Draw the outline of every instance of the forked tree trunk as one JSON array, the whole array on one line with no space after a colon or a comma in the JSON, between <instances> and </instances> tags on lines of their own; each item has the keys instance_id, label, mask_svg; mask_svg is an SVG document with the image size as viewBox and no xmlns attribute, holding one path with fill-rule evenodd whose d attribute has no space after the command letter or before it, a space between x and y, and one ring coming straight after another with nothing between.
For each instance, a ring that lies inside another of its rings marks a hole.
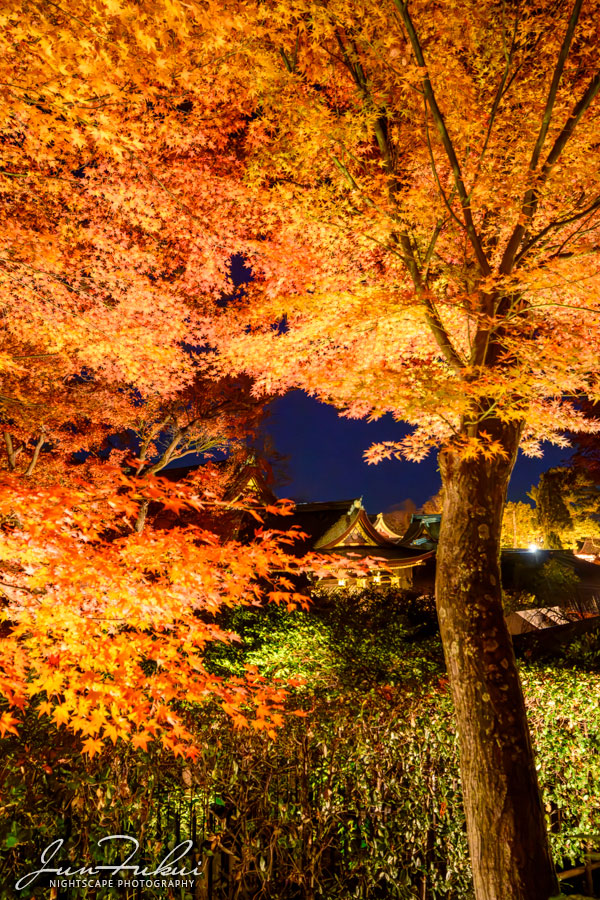
<instances>
[{"instance_id":1,"label":"forked tree trunk","mask_svg":"<svg viewBox=\"0 0 600 900\"><path fill-rule=\"evenodd\" d=\"M498 425L493 436L501 438L509 459L465 459L450 449L439 454L443 488L443 510L437 562L436 594L440 628L454 703L459 740L460 764L476 900L546 900L560 893L551 858L522 692L510 638L503 615L499 559L502 517L508 482L514 464L519 436L517 430Z\"/></svg>"}]
</instances>

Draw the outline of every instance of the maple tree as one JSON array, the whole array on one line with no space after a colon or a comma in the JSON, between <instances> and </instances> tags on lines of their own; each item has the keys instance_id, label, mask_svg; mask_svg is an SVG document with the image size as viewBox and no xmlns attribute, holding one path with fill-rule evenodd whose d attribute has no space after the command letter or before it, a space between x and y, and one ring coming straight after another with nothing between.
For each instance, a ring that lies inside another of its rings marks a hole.
<instances>
[{"instance_id":1,"label":"maple tree","mask_svg":"<svg viewBox=\"0 0 600 900\"><path fill-rule=\"evenodd\" d=\"M416 426L408 437L370 449L370 462L396 456L417 460L437 446L443 485L443 518L437 561L437 604L460 736L461 764L476 897L544 899L557 892L518 674L502 613L499 553L506 490L518 449L537 454L544 439L565 445L564 431L597 430L575 403L579 396L598 397L600 177L594 161L600 125L597 3L437 3L397 0L381 4L273 2L253 6L231 3L224 17L230 50L243 64L255 108L246 130L247 176L271 219L249 258L256 278L237 314L240 330L216 334L228 366L238 359L268 392L298 386L353 417L393 415ZM223 82L242 80L233 63Z\"/></svg>"},{"instance_id":2,"label":"maple tree","mask_svg":"<svg viewBox=\"0 0 600 900\"><path fill-rule=\"evenodd\" d=\"M254 727L270 730L280 722L281 690L264 685L256 674L227 685L205 671L201 651L208 640L232 640L211 621L220 608L233 603L304 602L285 574L300 568L276 534L260 532L244 550L221 526L233 512L243 514L246 505L223 502L229 471L208 466L190 485L162 486L154 476L172 461L224 445L229 452L252 430L261 407L239 379L215 379L202 320L234 288L229 275L231 252L245 232L239 217L222 218L224 203L237 204L235 156L224 152L231 143L224 121L233 129L243 114L230 93L204 90L201 105L186 99L198 79L188 39L202 32L198 23L188 26L188 9L169 2L134 9L115 2L62 6L36 2L6 5L0 14L0 138L3 148L0 187L3 224L0 236L0 284L2 333L0 410L7 474L0 488L2 629L0 684L5 701L0 720L0 735L13 732L26 703L81 736L89 757L122 738L141 748L158 739L175 753L196 754L185 709L214 695L239 725L251 714ZM150 501L187 519L168 531L144 523ZM106 440L115 434L125 438L107 461ZM160 66L159 42L171 49L169 66ZM160 178L168 167L168 187Z\"/></svg>"},{"instance_id":3,"label":"maple tree","mask_svg":"<svg viewBox=\"0 0 600 900\"><path fill-rule=\"evenodd\" d=\"M253 726L270 730L280 722L281 692L251 672L245 682L222 684L203 669L202 649L207 641L233 639L210 622L222 606L267 600L292 606L305 600L287 576L303 569L289 550L290 539L262 529L256 503L224 499L244 442L261 416L263 403L250 396L248 378L218 374L207 340L208 323L235 289L230 273L232 255L248 252L255 238L256 205L244 186L238 132L245 122L247 103L232 87L214 81L222 60L201 42L214 12L169 1L132 6L118 0L62 5L35 2L5 5L0 14L0 139L4 150L0 178L0 298L2 332L0 414L8 475L0 485L3 640L0 649L0 686L10 708L2 711L0 736L17 728L18 712L27 703L85 738L84 751L93 756L109 741L124 739L142 747L153 738L179 753L194 754L193 735L184 721L185 706L216 696L240 725L254 708ZM154 477L170 463L219 447L228 449L228 465L205 467L190 484L160 485ZM247 514L258 519L251 545L242 547L229 526ZM145 519L151 502L180 519L169 531Z\"/></svg>"},{"instance_id":4,"label":"maple tree","mask_svg":"<svg viewBox=\"0 0 600 900\"><path fill-rule=\"evenodd\" d=\"M4 339L0 362L3 385L0 400L9 468L34 472L42 448L92 450L109 434L127 429L137 421L143 440L196 390L212 392L201 377L211 370L203 323L212 303L234 290L229 273L232 252L245 251L252 203L243 206L234 136L246 112L230 90L206 87L215 70L205 71L203 48L193 44L208 23L209 15L193 20L184 5L168 2L135 7L113 1L89 4L8 3L0 15L0 136L3 148L0 189L3 224L0 240L0 290ZM182 425L190 439L190 419Z\"/></svg>"},{"instance_id":5,"label":"maple tree","mask_svg":"<svg viewBox=\"0 0 600 900\"><path fill-rule=\"evenodd\" d=\"M460 737L463 785L477 899L545 900L556 890L519 681L503 619L498 558L506 489L518 448L538 453L541 440L564 442L563 430L597 430L572 399L598 396L598 227L600 176L593 162L598 139L598 1L515 3L346 2L182 3L172 0L73 2L68 7L32 1L2 10L0 114L5 161L1 175L3 219L1 285L7 342L2 357L6 419L31 416L17 437L32 455L43 434L32 406L41 387L55 399L64 381L92 371L127 421L136 392L170 401L193 380L189 347L219 345L224 372L246 369L266 393L300 387L354 417L391 414L416 426L410 437L372 449L371 461L397 455L417 459L439 446L444 513L437 564L437 601ZM242 297L220 306L232 254L242 254L255 275ZM88 418L102 424L103 406L91 397Z\"/></svg>"},{"instance_id":6,"label":"maple tree","mask_svg":"<svg viewBox=\"0 0 600 900\"><path fill-rule=\"evenodd\" d=\"M0 692L17 711L33 701L39 714L82 735L84 751L91 756L121 737L144 749L150 740L160 740L166 748L193 758L198 753L186 711L214 696L239 725L248 724L251 709L253 727L270 731L281 722L283 691L253 672L245 679L224 680L207 671L202 660L206 642L236 638L215 624L215 615L225 606L260 603L262 596L293 605L305 602L284 573L300 572L300 565L288 556L285 540L265 531L243 550L236 541L223 541L199 525L167 529L145 529L143 536L132 528L140 499L148 498L177 511L191 507L202 513L219 504L214 487L206 497L199 484L171 486L150 476L141 484L112 469L113 483L105 476L104 483L71 478L68 486L32 487L30 482L5 475L0 506L3 534L1 551L4 631L0 659ZM7 710L0 716L0 733L14 732L19 718Z\"/></svg>"}]
</instances>

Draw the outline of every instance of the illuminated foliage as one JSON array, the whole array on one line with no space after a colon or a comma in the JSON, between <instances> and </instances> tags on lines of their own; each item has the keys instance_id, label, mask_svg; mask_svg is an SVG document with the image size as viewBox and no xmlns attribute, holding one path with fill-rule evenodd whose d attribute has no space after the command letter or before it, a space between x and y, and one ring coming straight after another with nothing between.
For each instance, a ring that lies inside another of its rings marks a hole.
<instances>
[{"instance_id":1,"label":"illuminated foliage","mask_svg":"<svg viewBox=\"0 0 600 900\"><path fill-rule=\"evenodd\" d=\"M548 470L541 475L538 485L532 489L531 494L536 503L536 514L546 547L556 549L563 548L576 549L578 540L600 536L600 526L598 520L600 509L600 496L598 488L593 479L582 469L561 467Z\"/></svg>"},{"instance_id":2,"label":"illuminated foliage","mask_svg":"<svg viewBox=\"0 0 600 900\"><path fill-rule=\"evenodd\" d=\"M28 446L52 425L35 412L36 395L49 407L65 382L90 372L120 408L129 395L171 399L194 380L190 348L219 345L221 371L244 370L255 378L257 393L301 387L353 417L393 415L416 426L411 436L370 449L370 461L398 455L417 461L439 446L444 511L437 562L437 602L459 730L467 820L477 899L546 900L555 889L521 689L503 616L498 559L507 486L518 448L537 454L544 439L564 444L563 430L597 430L572 401L580 394L598 398L600 174L595 160L600 122L596 0L529 4L410 1L217 3L77 1L66 7L40 2L10 5L2 12L0 120L6 153L2 179L2 294L7 339L2 358L5 415ZM242 254L255 275L243 296L220 305L232 253ZM89 398L89 420L104 422L104 404ZM213 357L196 352L195 366L208 369Z\"/></svg>"},{"instance_id":3,"label":"illuminated foliage","mask_svg":"<svg viewBox=\"0 0 600 900\"><path fill-rule=\"evenodd\" d=\"M259 603L262 597L292 606L306 601L293 591L288 573L299 570L275 535L263 534L244 549L233 540L225 541L198 525L171 529L146 528L141 535L132 529L140 500L149 499L177 512L190 508L201 516L220 504L193 487L173 488L150 477L142 483L128 480L116 470L112 482L90 484L72 478L69 487L36 488L20 479L4 480L1 511L4 531L1 550L4 634L0 659L0 690L12 708L0 717L1 732L15 733L18 717L15 712L31 704L44 716L84 737L83 750L91 756L121 738L145 749L149 741L157 740L176 754L197 755L189 720L190 710L214 696L237 724L270 731L281 722L282 690L249 671L247 677L224 680L207 672L202 658L207 643L238 638L217 625L214 618L225 606Z\"/></svg>"},{"instance_id":4,"label":"illuminated foliage","mask_svg":"<svg viewBox=\"0 0 600 900\"><path fill-rule=\"evenodd\" d=\"M538 523L536 511L530 504L523 502L511 502L506 503L502 524L502 546L513 548L527 548L536 543L542 546L542 534Z\"/></svg>"}]
</instances>

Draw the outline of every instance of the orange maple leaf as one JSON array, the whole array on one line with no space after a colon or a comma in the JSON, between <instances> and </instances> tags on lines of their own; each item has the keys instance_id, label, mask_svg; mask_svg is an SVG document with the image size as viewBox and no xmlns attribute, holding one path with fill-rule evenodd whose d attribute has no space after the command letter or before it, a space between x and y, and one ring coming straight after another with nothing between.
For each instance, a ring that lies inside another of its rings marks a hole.
<instances>
[{"instance_id":1,"label":"orange maple leaf","mask_svg":"<svg viewBox=\"0 0 600 900\"><path fill-rule=\"evenodd\" d=\"M144 750L147 750L147 745L150 740L152 740L152 737L148 731L143 731L133 735L131 739L131 743L134 748L140 747Z\"/></svg>"},{"instance_id":2,"label":"orange maple leaf","mask_svg":"<svg viewBox=\"0 0 600 900\"><path fill-rule=\"evenodd\" d=\"M84 741L82 746L83 752L87 754L91 758L95 755L101 752L104 746L103 741L91 737Z\"/></svg>"},{"instance_id":3,"label":"orange maple leaf","mask_svg":"<svg viewBox=\"0 0 600 900\"><path fill-rule=\"evenodd\" d=\"M4 712L0 717L0 737L4 737L6 733L18 735L18 732L15 726L17 725L19 720L12 716L11 712Z\"/></svg>"},{"instance_id":4,"label":"orange maple leaf","mask_svg":"<svg viewBox=\"0 0 600 900\"><path fill-rule=\"evenodd\" d=\"M71 718L71 712L69 708L65 703L61 705L55 706L52 715L54 722L58 725L64 724L68 723Z\"/></svg>"}]
</instances>

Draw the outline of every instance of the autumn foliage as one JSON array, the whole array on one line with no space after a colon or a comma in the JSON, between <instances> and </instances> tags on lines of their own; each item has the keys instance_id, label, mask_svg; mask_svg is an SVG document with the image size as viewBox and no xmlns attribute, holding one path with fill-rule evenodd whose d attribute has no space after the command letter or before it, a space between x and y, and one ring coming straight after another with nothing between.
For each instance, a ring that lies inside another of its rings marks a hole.
<instances>
[{"instance_id":1,"label":"autumn foliage","mask_svg":"<svg viewBox=\"0 0 600 900\"><path fill-rule=\"evenodd\" d=\"M579 394L597 397L598 229L600 185L593 159L599 124L595 4L525 6L404 3L400 0L359 10L348 4L273 3L245 8L246 24L230 27L230 45L248 64L249 77L260 99L260 111L247 126L248 171L274 223L251 258L259 284L241 314L246 330L223 336L229 360L242 359L266 390L300 386L356 417L389 414L416 425L410 437L372 450L371 462L396 454L418 460L432 448L450 442L469 458L502 452L492 423L524 423L520 448L536 455L543 439L564 444L564 430L597 429L572 400ZM278 331L269 326L273 320L286 322ZM559 8L565 22L556 27Z\"/></svg>"},{"instance_id":2,"label":"autumn foliage","mask_svg":"<svg viewBox=\"0 0 600 900\"><path fill-rule=\"evenodd\" d=\"M219 610L235 603L302 602L288 576L299 568L278 536L262 532L244 549L234 535L246 504L224 502L227 486L262 411L240 379L217 379L206 343L206 322L223 297L234 290L229 274L231 255L247 249L250 201L245 219L235 133L246 113L232 90L215 85L201 39L211 14L190 15L188 6L169 2L133 7L117 2L62 6L36 3L5 5L0 15L0 139L2 143L0 267L2 341L0 405L6 470L0 492L2 624L0 686L5 700L0 733L13 732L26 704L80 735L89 756L122 738L143 749L155 739L177 754L195 755L188 711L215 697L236 722L271 731L280 721L282 693L255 674L226 683L204 670L202 650L208 641L233 639L214 622ZM199 476L193 486L168 486L153 477L171 462L223 449L230 461ZM167 530L155 524L151 509L170 513L178 524Z\"/></svg>"},{"instance_id":3,"label":"autumn foliage","mask_svg":"<svg viewBox=\"0 0 600 900\"><path fill-rule=\"evenodd\" d=\"M76 443L88 452L112 431L126 432L143 410L138 434L160 455L161 425L181 439L181 397L206 379L241 371L253 378L255 395L301 388L352 416L373 418L389 413L415 427L409 436L371 450L370 461L397 456L417 460L439 447L444 511L437 563L437 600L460 736L467 818L477 898L545 900L556 891L519 680L502 614L499 556L502 508L517 449L536 454L545 440L565 445L564 430L596 432L599 421L585 417L577 398L599 398L600 171L595 163L599 133L598 0L463 3L393 0L383 3L246 2L183 3L178 0L77 0L69 4L12 1L0 13L0 132L4 153L1 184L0 305L5 338L0 358L7 466L30 480L44 452L55 461L37 477L73 511L78 505L59 492L75 489L62 461ZM147 653L157 652L144 629L150 620L162 635L172 625L176 595L166 541L153 535L160 565L147 576L143 542L133 535L113 537L107 554L125 580L124 597ZM46 592L62 578L39 530L32 548ZM255 279L236 295L228 271L233 254L243 256ZM162 726L150 685L160 683L160 660L149 660L146 714L159 732ZM100 563L90 575L91 604L115 603ZM15 644L15 678L33 600L20 590L24 621ZM207 580L229 589L231 578L222 558ZM21 489L11 488L6 515L24 515ZM135 566L124 572L113 553L120 540ZM157 609L155 585L164 579L166 618ZM199 630L183 657L191 662L206 633ZM105 726L81 712L93 741ZM15 526L13 538L29 548L27 532ZM239 595L250 585L251 554ZM130 609L130 587L140 608Z\"/></svg>"},{"instance_id":4,"label":"autumn foliage","mask_svg":"<svg viewBox=\"0 0 600 900\"><path fill-rule=\"evenodd\" d=\"M0 657L0 690L12 708L0 718L2 732L14 732L19 712L32 702L40 715L81 735L84 752L94 755L109 741L125 740L145 749L149 741L158 740L176 754L196 755L189 715L195 705L216 698L239 727L251 720L254 728L270 730L281 721L282 687L266 684L256 671L228 682L206 671L202 653L208 641L238 639L215 624L215 616L228 605L258 603L269 598L292 605L304 601L285 574L298 569L277 536L263 532L246 548L234 540L225 540L199 526L165 529L148 527L139 535L131 527L142 498L178 512L188 508L201 516L220 504L201 495L198 489L147 479L141 486L115 470L111 484L97 485L73 477L67 487L35 487L22 479L5 477L2 486L2 591L4 596L2 653Z\"/></svg>"},{"instance_id":5,"label":"autumn foliage","mask_svg":"<svg viewBox=\"0 0 600 900\"><path fill-rule=\"evenodd\" d=\"M242 366L257 377L257 389L278 390L299 385L356 416L391 413L416 425L414 434L395 445L373 449L372 461L397 453L419 460L432 447L456 439L466 454L502 452L487 422L526 422L521 447L538 453L540 439L562 441L563 429L594 429L571 400L580 391L596 397L595 235L600 187L593 166L598 80L594 64L595 5L577 6L560 30L551 6L507 12L500 3L478 7L384 4L362 16L346 4L188 5L158 2L131 7L121 1L68 6L32 3L3 13L4 215L3 291L22 300L6 322L5 393L33 433L58 431L57 387L89 370L95 373L93 397L77 384L76 404L98 423L123 416L129 385L157 397L180 390L190 379L185 347L218 341L230 368ZM243 253L255 276L236 330L226 308L222 328L213 301L230 290L229 259ZM31 394L44 398L44 413L18 405Z\"/></svg>"}]
</instances>

